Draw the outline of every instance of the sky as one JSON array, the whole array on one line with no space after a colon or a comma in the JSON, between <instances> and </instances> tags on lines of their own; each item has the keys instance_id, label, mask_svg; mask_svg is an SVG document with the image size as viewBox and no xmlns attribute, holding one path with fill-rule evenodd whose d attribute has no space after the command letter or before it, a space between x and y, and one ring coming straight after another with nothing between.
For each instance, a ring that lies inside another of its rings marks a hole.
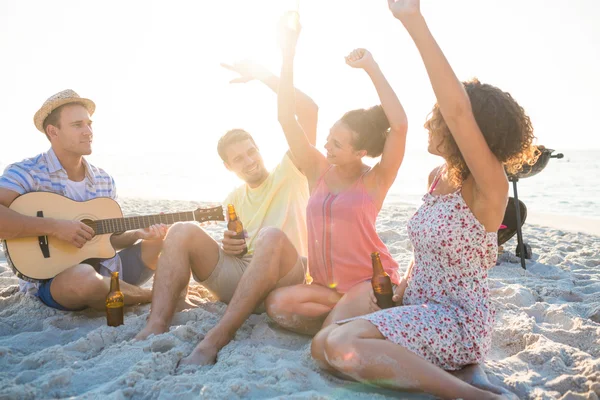
<instances>
[{"instance_id":1,"label":"sky","mask_svg":"<svg viewBox=\"0 0 600 400\"><path fill-rule=\"evenodd\" d=\"M218 138L230 128L244 128L255 136L268 167L274 165L286 150L286 143L276 119L276 95L258 82L234 85L227 83L236 75L219 67L219 63L251 58L279 74L280 60L275 28L279 15L298 4L303 27L296 58L296 85L311 96L320 107L318 145L322 148L330 126L348 110L378 104L376 93L365 73L345 66L343 57L356 47L369 48L406 108L409 121L408 154L425 156L427 139L423 124L435 101L421 58L401 24L391 16L385 0L346 0L164 1L2 0L0 4L0 119L4 125L0 141L0 163L4 164L40 153L49 147L47 140L32 124L33 115L47 97L68 87L96 102L93 161L110 172L133 168L168 177L174 170L199 171L197 176L220 179L228 176L215 152ZM593 118L600 106L600 23L600 3L596 0L483 0L422 0L421 9L432 31L459 77L464 80L474 77L510 92L530 115L540 144L557 149L600 149L600 133Z\"/></svg>"}]
</instances>

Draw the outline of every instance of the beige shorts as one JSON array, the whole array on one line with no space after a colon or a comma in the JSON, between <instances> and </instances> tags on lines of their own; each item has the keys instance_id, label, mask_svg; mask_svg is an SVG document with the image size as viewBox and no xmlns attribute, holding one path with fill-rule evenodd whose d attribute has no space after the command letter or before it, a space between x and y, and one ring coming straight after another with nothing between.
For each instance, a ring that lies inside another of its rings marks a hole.
<instances>
[{"instance_id":1,"label":"beige shorts","mask_svg":"<svg viewBox=\"0 0 600 400\"><path fill-rule=\"evenodd\" d=\"M211 275L204 281L200 281L194 273L193 276L194 280L200 283L212 293L221 301L228 304L231 300L239 282L242 276L252 259L252 255L246 255L241 258L227 254L219 246L219 259ZM292 269L281 279L277 283L276 288L289 286L306 283L307 258L300 256ZM262 303L253 311L258 314L265 312L264 302Z\"/></svg>"}]
</instances>

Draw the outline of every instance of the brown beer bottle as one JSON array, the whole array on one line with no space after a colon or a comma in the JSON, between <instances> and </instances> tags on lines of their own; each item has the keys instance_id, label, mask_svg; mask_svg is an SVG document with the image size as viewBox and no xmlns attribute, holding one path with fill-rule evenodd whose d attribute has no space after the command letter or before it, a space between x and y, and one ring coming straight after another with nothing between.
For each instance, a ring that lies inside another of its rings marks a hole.
<instances>
[{"instance_id":1,"label":"brown beer bottle","mask_svg":"<svg viewBox=\"0 0 600 400\"><path fill-rule=\"evenodd\" d=\"M119 287L119 272L111 272L111 279L110 290L106 298L106 309L107 325L115 327L118 326L123 325L124 315L124 296Z\"/></svg>"},{"instance_id":2,"label":"brown beer bottle","mask_svg":"<svg viewBox=\"0 0 600 400\"><path fill-rule=\"evenodd\" d=\"M382 309L393 307L395 305L392 300L393 296L392 282L389 276L385 271L381 263L379 252L373 252L371 255L372 260L373 274L371 282L378 306Z\"/></svg>"},{"instance_id":3,"label":"brown beer bottle","mask_svg":"<svg viewBox=\"0 0 600 400\"><path fill-rule=\"evenodd\" d=\"M237 215L233 204L228 204L227 208L228 210L228 222L227 226L228 230L236 232L236 235L232 237L235 239L243 239L245 242L245 235L244 231L243 226ZM248 250L246 245L240 254L235 255L238 257L244 257Z\"/></svg>"}]
</instances>

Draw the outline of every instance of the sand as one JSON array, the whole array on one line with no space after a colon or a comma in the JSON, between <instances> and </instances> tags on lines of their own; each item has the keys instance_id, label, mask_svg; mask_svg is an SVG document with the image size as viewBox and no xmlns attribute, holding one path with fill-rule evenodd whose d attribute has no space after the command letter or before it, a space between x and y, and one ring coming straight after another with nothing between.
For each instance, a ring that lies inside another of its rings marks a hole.
<instances>
[{"instance_id":1,"label":"sand","mask_svg":"<svg viewBox=\"0 0 600 400\"><path fill-rule=\"evenodd\" d=\"M175 371L176 364L223 314L226 305L214 301L202 287L194 283L193 288L204 297L199 308L177 314L170 332L133 343L132 338L145 324L151 305L127 308L124 327L106 327L104 314L90 310L73 313L59 311L46 307L35 298L18 292L18 282L4 259L0 257L0 399L77 398L140 399L201 398L214 399L259 398L312 399L367 399L404 398L425 399L430 397L389 391L340 380L319 371L309 355L310 338L283 331L271 322L265 314L251 316L239 331L233 341L221 351L216 365ZM513 391L522 399L598 399L600 389L600 237L573 229L561 230L527 222L524 227L524 239L532 246L534 255L524 271L514 255L515 239L509 241L490 275L490 287L497 316L492 351L484 367L492 381ZM415 210L409 205L384 205L377 226L379 233L404 270L410 257L411 247L405 230L406 222ZM126 216L195 209L201 203L134 199L122 199ZM222 235L223 223L206 227L216 239Z\"/></svg>"}]
</instances>

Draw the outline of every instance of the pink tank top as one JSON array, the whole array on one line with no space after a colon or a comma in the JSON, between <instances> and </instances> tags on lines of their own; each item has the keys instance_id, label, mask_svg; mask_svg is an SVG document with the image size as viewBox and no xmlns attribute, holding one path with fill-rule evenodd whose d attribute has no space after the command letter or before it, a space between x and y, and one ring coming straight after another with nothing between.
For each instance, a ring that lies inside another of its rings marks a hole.
<instances>
[{"instance_id":1,"label":"pink tank top","mask_svg":"<svg viewBox=\"0 0 600 400\"><path fill-rule=\"evenodd\" d=\"M377 234L375 226L378 210L366 189L363 181L364 173L352 186L335 195L329 191L324 179L326 172L318 180L314 191L310 197L307 206L308 252L309 271L314 283L333 288L343 294L359 283L371 279L372 275L371 253L376 251L380 253L382 264L394 284L398 284L400 280L397 264Z\"/></svg>"}]
</instances>

